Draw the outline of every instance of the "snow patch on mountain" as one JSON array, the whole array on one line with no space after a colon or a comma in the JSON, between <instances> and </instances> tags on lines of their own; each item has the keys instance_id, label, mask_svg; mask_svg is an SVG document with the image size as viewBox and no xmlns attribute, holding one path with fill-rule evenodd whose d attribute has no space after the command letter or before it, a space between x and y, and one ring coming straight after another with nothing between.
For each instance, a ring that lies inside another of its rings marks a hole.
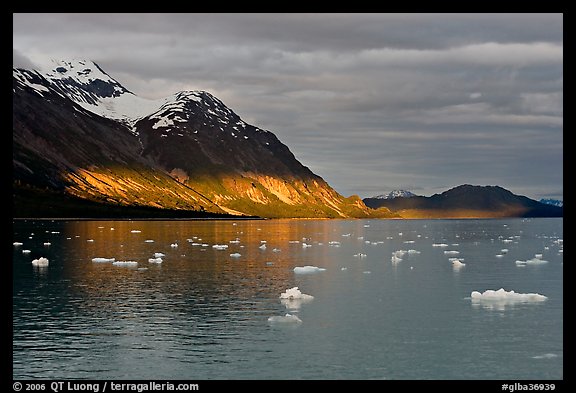
<instances>
[{"instance_id":1,"label":"snow patch on mountain","mask_svg":"<svg viewBox=\"0 0 576 393\"><path fill-rule=\"evenodd\" d=\"M417 195L409 191L405 190L394 190L387 194L384 194L378 195L372 198L379 199L392 199L402 197L407 198L417 196Z\"/></svg>"}]
</instances>

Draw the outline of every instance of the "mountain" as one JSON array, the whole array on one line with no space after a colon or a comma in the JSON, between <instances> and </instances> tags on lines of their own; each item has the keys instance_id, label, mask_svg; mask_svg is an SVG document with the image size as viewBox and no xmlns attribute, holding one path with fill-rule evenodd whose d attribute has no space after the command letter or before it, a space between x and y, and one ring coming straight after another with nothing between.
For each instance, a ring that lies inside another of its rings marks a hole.
<instances>
[{"instance_id":1,"label":"mountain","mask_svg":"<svg viewBox=\"0 0 576 393\"><path fill-rule=\"evenodd\" d=\"M563 207L563 201L561 200L547 198L543 198L538 201L541 203L561 207Z\"/></svg>"},{"instance_id":2,"label":"mountain","mask_svg":"<svg viewBox=\"0 0 576 393\"><path fill-rule=\"evenodd\" d=\"M417 195L409 191L405 190L394 190L390 192L391 193L378 195L370 198L368 199L392 199L401 197L406 198L417 196Z\"/></svg>"},{"instance_id":3,"label":"mountain","mask_svg":"<svg viewBox=\"0 0 576 393\"><path fill-rule=\"evenodd\" d=\"M96 63L81 60L54 62L37 70L13 69L13 154L14 214L28 216L68 214L61 211L62 205L81 213L86 209L73 207L89 204L91 213L100 206L104 213L120 206L143 210L143 216L151 211L182 215L207 214L225 214L270 217L394 217L386 208L375 211L366 207L357 195L345 198L332 189L325 181L299 162L285 145L271 132L248 124L216 97L205 91L182 91L158 100L146 100L135 95L101 69Z\"/></svg>"},{"instance_id":4,"label":"mountain","mask_svg":"<svg viewBox=\"0 0 576 393\"><path fill-rule=\"evenodd\" d=\"M405 218L468 218L513 217L563 217L563 208L541 203L524 196L516 195L499 186L483 186L461 185L439 194L435 194L429 197L421 196L415 196L408 198L403 197L390 199L367 198L363 200L368 207L375 208L385 207Z\"/></svg>"}]
</instances>

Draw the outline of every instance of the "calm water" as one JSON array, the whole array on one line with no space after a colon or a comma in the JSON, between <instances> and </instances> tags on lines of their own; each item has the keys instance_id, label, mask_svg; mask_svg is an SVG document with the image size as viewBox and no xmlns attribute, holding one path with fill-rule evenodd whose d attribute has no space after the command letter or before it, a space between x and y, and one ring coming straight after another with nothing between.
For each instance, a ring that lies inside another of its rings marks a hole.
<instances>
[{"instance_id":1,"label":"calm water","mask_svg":"<svg viewBox=\"0 0 576 393\"><path fill-rule=\"evenodd\" d=\"M24 244L13 248L13 377L55 379L539 379L563 379L563 228L561 219L515 219L507 220L343 220L197 221L15 221L13 240ZM539 303L471 302L470 292L501 289L523 293L539 293L549 298ZM278 296L294 285L315 298L307 303L284 305ZM138 261L137 267L116 266L111 263L91 261L96 257ZM270 323L267 318L288 313L299 317L302 323ZM294 274L293 267L311 265L327 269L313 274ZM50 260L47 268L33 267L30 261L43 255ZM415 249L396 263L390 261L393 251ZM548 263L517 265L516 260L529 261L537 253ZM161 265L147 262L155 252L165 253ZM455 271L449 257L459 257L466 265ZM213 248L214 244L229 245L224 251Z\"/></svg>"}]
</instances>

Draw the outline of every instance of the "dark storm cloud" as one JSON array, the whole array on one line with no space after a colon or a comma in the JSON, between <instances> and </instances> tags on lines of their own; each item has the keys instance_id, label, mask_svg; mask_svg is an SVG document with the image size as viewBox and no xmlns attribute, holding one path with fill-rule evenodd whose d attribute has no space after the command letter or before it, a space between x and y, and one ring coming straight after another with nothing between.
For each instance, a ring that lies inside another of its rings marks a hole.
<instances>
[{"instance_id":1,"label":"dark storm cloud","mask_svg":"<svg viewBox=\"0 0 576 393\"><path fill-rule=\"evenodd\" d=\"M47 58L85 57L96 61L111 75L140 96L156 98L184 89L210 90L247 121L277 134L303 163L330 182L340 193L367 196L403 187L430 194L442 186L454 186L465 182L500 185L533 196L562 189L563 65L563 23L561 14L14 14L14 63L44 62Z\"/></svg>"}]
</instances>

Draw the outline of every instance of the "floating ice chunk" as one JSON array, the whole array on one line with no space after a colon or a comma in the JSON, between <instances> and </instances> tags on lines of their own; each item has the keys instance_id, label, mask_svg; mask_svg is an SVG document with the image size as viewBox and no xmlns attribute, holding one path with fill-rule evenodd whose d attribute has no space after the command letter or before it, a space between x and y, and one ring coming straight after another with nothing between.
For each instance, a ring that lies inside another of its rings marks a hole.
<instances>
[{"instance_id":1,"label":"floating ice chunk","mask_svg":"<svg viewBox=\"0 0 576 393\"><path fill-rule=\"evenodd\" d=\"M457 270L465 266L466 264L461 262L459 259L456 259L452 261L452 264L453 268Z\"/></svg>"},{"instance_id":2,"label":"floating ice chunk","mask_svg":"<svg viewBox=\"0 0 576 393\"><path fill-rule=\"evenodd\" d=\"M432 246L435 247L448 247L448 244L442 243L433 243Z\"/></svg>"},{"instance_id":3,"label":"floating ice chunk","mask_svg":"<svg viewBox=\"0 0 576 393\"><path fill-rule=\"evenodd\" d=\"M401 232L399 232L398 235L401 236L404 234Z\"/></svg>"},{"instance_id":4,"label":"floating ice chunk","mask_svg":"<svg viewBox=\"0 0 576 393\"><path fill-rule=\"evenodd\" d=\"M178 246L178 244L177 243L174 243L170 244L170 247L175 248L179 247Z\"/></svg>"},{"instance_id":5,"label":"floating ice chunk","mask_svg":"<svg viewBox=\"0 0 576 393\"><path fill-rule=\"evenodd\" d=\"M44 257L39 257L41 258L35 259L31 262L33 266L40 267L46 267L49 265L49 261L48 259Z\"/></svg>"},{"instance_id":6,"label":"floating ice chunk","mask_svg":"<svg viewBox=\"0 0 576 393\"><path fill-rule=\"evenodd\" d=\"M397 264L402 261L402 258L399 257L395 255L392 255L391 260L391 261L393 264Z\"/></svg>"},{"instance_id":7,"label":"floating ice chunk","mask_svg":"<svg viewBox=\"0 0 576 393\"><path fill-rule=\"evenodd\" d=\"M516 260L516 265L536 265L548 263L548 261L537 258L533 258L525 261L520 260Z\"/></svg>"},{"instance_id":8,"label":"floating ice chunk","mask_svg":"<svg viewBox=\"0 0 576 393\"><path fill-rule=\"evenodd\" d=\"M371 227L370 226L369 224L366 224L362 227L367 228Z\"/></svg>"},{"instance_id":9,"label":"floating ice chunk","mask_svg":"<svg viewBox=\"0 0 576 393\"><path fill-rule=\"evenodd\" d=\"M155 252L154 255L155 258L160 258L165 256L166 255L160 252Z\"/></svg>"},{"instance_id":10,"label":"floating ice chunk","mask_svg":"<svg viewBox=\"0 0 576 393\"><path fill-rule=\"evenodd\" d=\"M420 254L421 252L417 250L411 249L410 249L406 252L409 254Z\"/></svg>"},{"instance_id":11,"label":"floating ice chunk","mask_svg":"<svg viewBox=\"0 0 576 393\"><path fill-rule=\"evenodd\" d=\"M49 246L52 244L49 242L44 242L43 245L45 246Z\"/></svg>"},{"instance_id":12,"label":"floating ice chunk","mask_svg":"<svg viewBox=\"0 0 576 393\"><path fill-rule=\"evenodd\" d=\"M505 255L501 254L496 254L495 257L500 258L501 258Z\"/></svg>"},{"instance_id":13,"label":"floating ice chunk","mask_svg":"<svg viewBox=\"0 0 576 393\"><path fill-rule=\"evenodd\" d=\"M342 234L342 237L350 237L351 235L351 233L346 233L348 234Z\"/></svg>"},{"instance_id":14,"label":"floating ice chunk","mask_svg":"<svg viewBox=\"0 0 576 393\"><path fill-rule=\"evenodd\" d=\"M296 316L288 313L287 312L285 316L273 316L268 318L268 322L273 323L288 323L292 324L294 323L298 324L302 323L302 320Z\"/></svg>"},{"instance_id":15,"label":"floating ice chunk","mask_svg":"<svg viewBox=\"0 0 576 393\"><path fill-rule=\"evenodd\" d=\"M412 244L416 242L413 240L408 240L403 242L403 243L408 244Z\"/></svg>"},{"instance_id":16,"label":"floating ice chunk","mask_svg":"<svg viewBox=\"0 0 576 393\"><path fill-rule=\"evenodd\" d=\"M163 263L163 261L161 257L156 257L158 258L149 258L148 261L150 263L154 263L158 264Z\"/></svg>"},{"instance_id":17,"label":"floating ice chunk","mask_svg":"<svg viewBox=\"0 0 576 393\"><path fill-rule=\"evenodd\" d=\"M311 245L312 244L302 243L302 248L308 248L313 246Z\"/></svg>"},{"instance_id":18,"label":"floating ice chunk","mask_svg":"<svg viewBox=\"0 0 576 393\"><path fill-rule=\"evenodd\" d=\"M358 253L353 255L354 257L363 258L367 257L367 255L363 253Z\"/></svg>"},{"instance_id":19,"label":"floating ice chunk","mask_svg":"<svg viewBox=\"0 0 576 393\"><path fill-rule=\"evenodd\" d=\"M318 267L314 266L308 265L302 267L298 266L293 268L294 273L299 274L308 274L320 272L325 270L327 269Z\"/></svg>"},{"instance_id":20,"label":"floating ice chunk","mask_svg":"<svg viewBox=\"0 0 576 393\"><path fill-rule=\"evenodd\" d=\"M155 241L151 239L147 239L143 241L146 243L152 243Z\"/></svg>"},{"instance_id":21,"label":"floating ice chunk","mask_svg":"<svg viewBox=\"0 0 576 393\"><path fill-rule=\"evenodd\" d=\"M443 254L450 255L456 255L460 253L459 251L455 250L448 250L443 252L445 253Z\"/></svg>"},{"instance_id":22,"label":"floating ice chunk","mask_svg":"<svg viewBox=\"0 0 576 393\"><path fill-rule=\"evenodd\" d=\"M88 239L85 241L90 242L94 242L94 239Z\"/></svg>"},{"instance_id":23,"label":"floating ice chunk","mask_svg":"<svg viewBox=\"0 0 576 393\"><path fill-rule=\"evenodd\" d=\"M342 266L341 271L345 271L349 268L346 267L343 267Z\"/></svg>"},{"instance_id":24,"label":"floating ice chunk","mask_svg":"<svg viewBox=\"0 0 576 393\"><path fill-rule=\"evenodd\" d=\"M311 300L315 298L312 295L304 294L300 291L298 287L294 287L289 289L288 289L280 295L280 299L284 299L293 300L297 299L300 300Z\"/></svg>"},{"instance_id":25,"label":"floating ice chunk","mask_svg":"<svg viewBox=\"0 0 576 393\"><path fill-rule=\"evenodd\" d=\"M509 250L507 248L503 248L502 250L501 248L501 253L507 253Z\"/></svg>"},{"instance_id":26,"label":"floating ice chunk","mask_svg":"<svg viewBox=\"0 0 576 393\"><path fill-rule=\"evenodd\" d=\"M273 248L272 251L273 252L277 253L282 251L280 250L282 249L274 248Z\"/></svg>"},{"instance_id":27,"label":"floating ice chunk","mask_svg":"<svg viewBox=\"0 0 576 393\"><path fill-rule=\"evenodd\" d=\"M472 301L494 301L519 302L539 302L547 300L546 296L536 293L517 293L513 290L507 291L502 288L496 291L492 290L487 290L481 293L477 291L472 291L470 296L471 296Z\"/></svg>"},{"instance_id":28,"label":"floating ice chunk","mask_svg":"<svg viewBox=\"0 0 576 393\"><path fill-rule=\"evenodd\" d=\"M400 258L401 258L408 252L404 250L397 250L393 252L392 251L392 255L397 257Z\"/></svg>"},{"instance_id":29,"label":"floating ice chunk","mask_svg":"<svg viewBox=\"0 0 576 393\"><path fill-rule=\"evenodd\" d=\"M25 249L24 250L23 248L22 253L27 254L27 253L31 253L31 250Z\"/></svg>"},{"instance_id":30,"label":"floating ice chunk","mask_svg":"<svg viewBox=\"0 0 576 393\"><path fill-rule=\"evenodd\" d=\"M265 240L262 240L259 242L263 244L266 243L268 242Z\"/></svg>"},{"instance_id":31,"label":"floating ice chunk","mask_svg":"<svg viewBox=\"0 0 576 393\"><path fill-rule=\"evenodd\" d=\"M514 241L511 239L503 239L502 242L505 243L510 243Z\"/></svg>"},{"instance_id":32,"label":"floating ice chunk","mask_svg":"<svg viewBox=\"0 0 576 393\"><path fill-rule=\"evenodd\" d=\"M356 238L358 239L356 240L364 240L364 236L360 236Z\"/></svg>"},{"instance_id":33,"label":"floating ice chunk","mask_svg":"<svg viewBox=\"0 0 576 393\"><path fill-rule=\"evenodd\" d=\"M536 254L535 253L534 258L541 259L542 259L543 255L544 254Z\"/></svg>"},{"instance_id":34,"label":"floating ice chunk","mask_svg":"<svg viewBox=\"0 0 576 393\"><path fill-rule=\"evenodd\" d=\"M330 246L336 247L340 247L341 243L338 241L329 241L328 244Z\"/></svg>"},{"instance_id":35,"label":"floating ice chunk","mask_svg":"<svg viewBox=\"0 0 576 393\"><path fill-rule=\"evenodd\" d=\"M112 263L112 264L116 266L121 266L130 267L137 266L138 262L136 261L116 261Z\"/></svg>"},{"instance_id":36,"label":"floating ice chunk","mask_svg":"<svg viewBox=\"0 0 576 393\"><path fill-rule=\"evenodd\" d=\"M553 353L548 353L541 355L533 356L532 359L550 359L558 357L558 355Z\"/></svg>"},{"instance_id":37,"label":"floating ice chunk","mask_svg":"<svg viewBox=\"0 0 576 393\"><path fill-rule=\"evenodd\" d=\"M141 233L141 230L132 230L129 232L134 233Z\"/></svg>"},{"instance_id":38,"label":"floating ice chunk","mask_svg":"<svg viewBox=\"0 0 576 393\"><path fill-rule=\"evenodd\" d=\"M20 242L14 242L13 245L16 246L21 246L24 244Z\"/></svg>"},{"instance_id":39,"label":"floating ice chunk","mask_svg":"<svg viewBox=\"0 0 576 393\"><path fill-rule=\"evenodd\" d=\"M238 239L234 239L236 240L230 240L229 243L232 244L239 244L240 242L240 240Z\"/></svg>"},{"instance_id":40,"label":"floating ice chunk","mask_svg":"<svg viewBox=\"0 0 576 393\"><path fill-rule=\"evenodd\" d=\"M217 244L216 244L212 246L213 249L220 250L226 250L228 247L228 245L222 244L223 245Z\"/></svg>"},{"instance_id":41,"label":"floating ice chunk","mask_svg":"<svg viewBox=\"0 0 576 393\"><path fill-rule=\"evenodd\" d=\"M94 257L96 258L92 258L92 262L101 263L115 262L115 258L110 258L98 257Z\"/></svg>"},{"instance_id":42,"label":"floating ice chunk","mask_svg":"<svg viewBox=\"0 0 576 393\"><path fill-rule=\"evenodd\" d=\"M371 271L363 271L364 274L371 274Z\"/></svg>"},{"instance_id":43,"label":"floating ice chunk","mask_svg":"<svg viewBox=\"0 0 576 393\"><path fill-rule=\"evenodd\" d=\"M298 240L292 240L287 243L292 244L297 244L301 242Z\"/></svg>"},{"instance_id":44,"label":"floating ice chunk","mask_svg":"<svg viewBox=\"0 0 576 393\"><path fill-rule=\"evenodd\" d=\"M264 250L266 250L267 247L266 244L261 244L263 245L259 246L259 249Z\"/></svg>"},{"instance_id":45,"label":"floating ice chunk","mask_svg":"<svg viewBox=\"0 0 576 393\"><path fill-rule=\"evenodd\" d=\"M232 253L231 252L230 257L237 258L241 257L241 254L239 253Z\"/></svg>"}]
</instances>

